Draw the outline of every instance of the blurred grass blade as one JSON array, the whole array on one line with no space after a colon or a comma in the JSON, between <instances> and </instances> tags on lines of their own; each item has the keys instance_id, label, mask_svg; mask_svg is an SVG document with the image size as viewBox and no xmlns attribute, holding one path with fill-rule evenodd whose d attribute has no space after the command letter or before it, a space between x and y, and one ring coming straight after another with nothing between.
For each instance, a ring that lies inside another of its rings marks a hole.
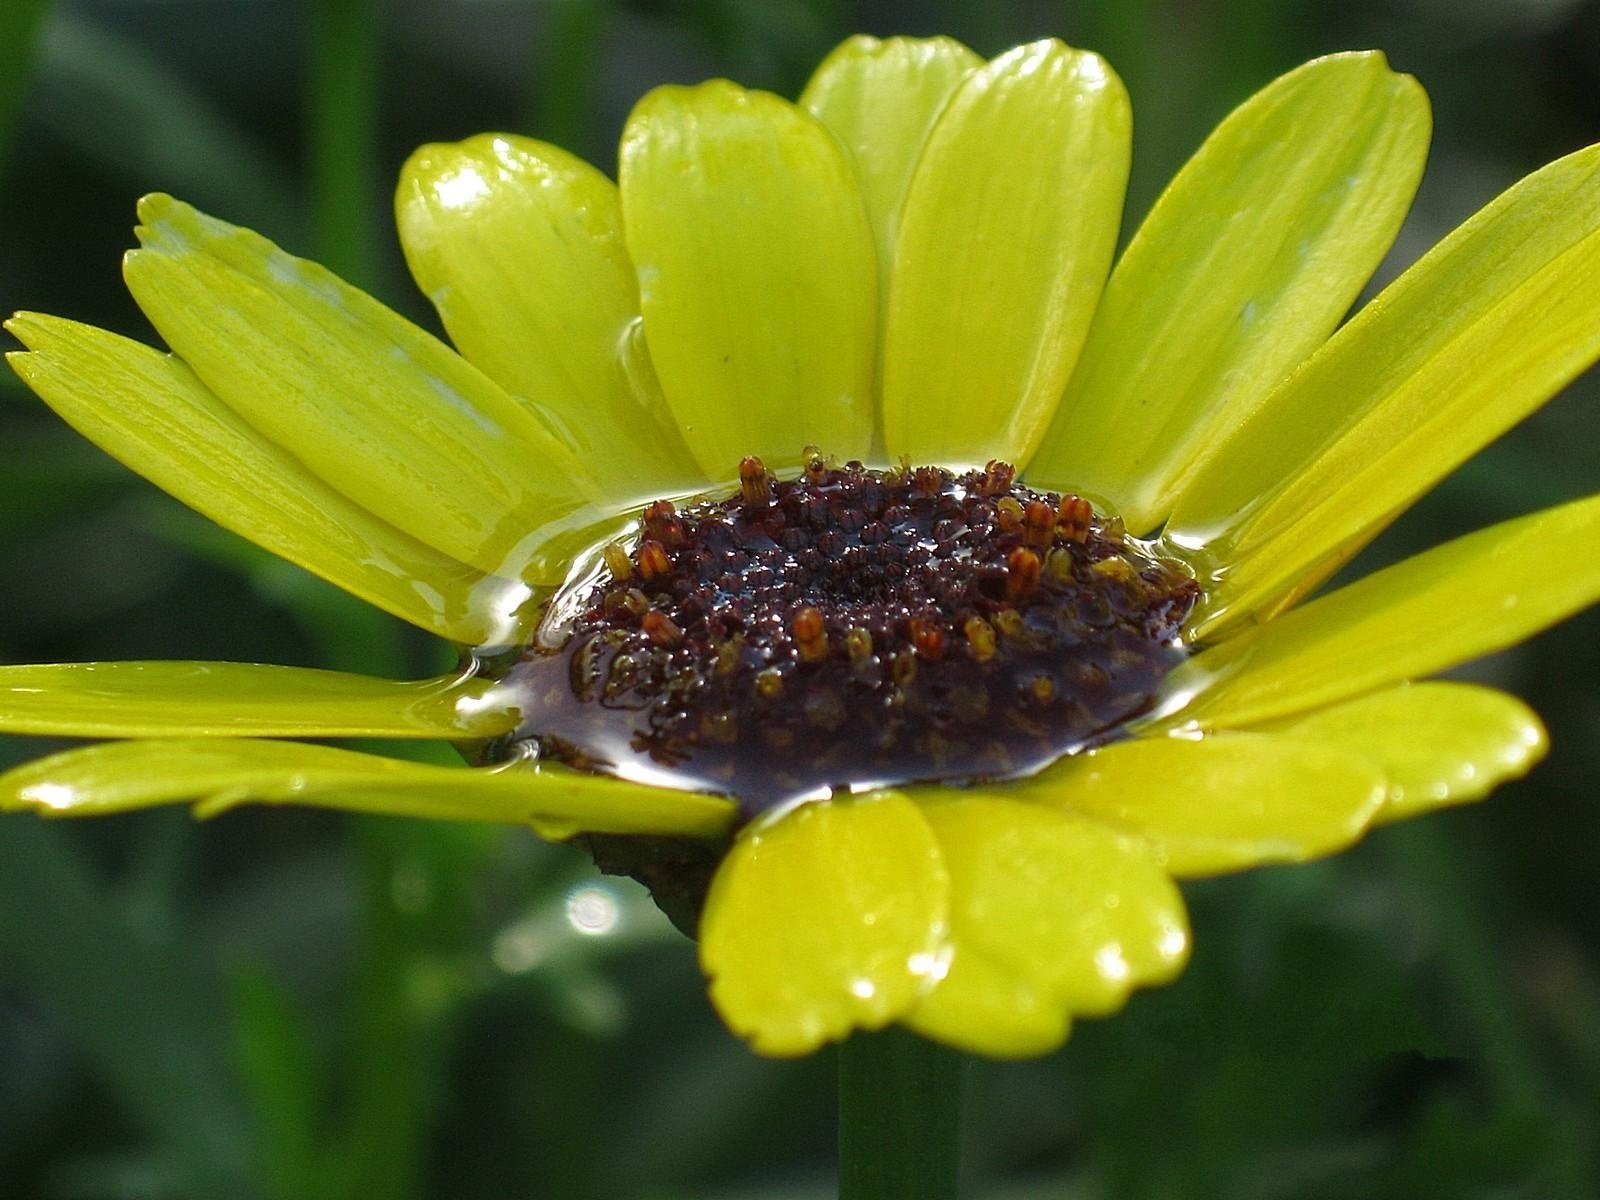
<instances>
[{"instance_id":1,"label":"blurred grass blade","mask_svg":"<svg viewBox=\"0 0 1600 1200\"><path fill-rule=\"evenodd\" d=\"M128 40L64 11L53 20L42 38L37 111L51 132L86 156L105 165L132 182L134 191L168 190L183 194L248 224L285 237L297 227L291 189L282 170L210 100L179 78L171 68ZM3 0L7 8L18 0Z\"/></svg>"},{"instance_id":2,"label":"blurred grass blade","mask_svg":"<svg viewBox=\"0 0 1600 1200\"><path fill-rule=\"evenodd\" d=\"M317 1160L321 1081L305 1025L290 993L263 967L239 972L232 989L236 1043L241 1067L259 1133L267 1192L278 1200L311 1200L328 1195L326 1179Z\"/></svg>"},{"instance_id":3,"label":"blurred grass blade","mask_svg":"<svg viewBox=\"0 0 1600 1200\"><path fill-rule=\"evenodd\" d=\"M152 496L148 505L140 507L143 526L199 558L242 578L265 604L284 609L316 643L316 661L332 669L382 676L404 674L410 669L401 640L405 627L386 613L162 496ZM425 643L431 656L426 672L443 673L457 665L448 644L430 639ZM0 514L0 533L5 528Z\"/></svg>"},{"instance_id":4,"label":"blurred grass blade","mask_svg":"<svg viewBox=\"0 0 1600 1200\"><path fill-rule=\"evenodd\" d=\"M373 287L373 219L377 163L377 77L379 66L379 23L374 0L311 0L311 72L308 102L311 185L316 259L340 276L362 288Z\"/></svg>"},{"instance_id":5,"label":"blurred grass blade","mask_svg":"<svg viewBox=\"0 0 1600 1200\"><path fill-rule=\"evenodd\" d=\"M233 1078L219 986L197 965L190 949L148 942L86 868L63 832L31 819L6 819L0 839L0 913L0 972L35 994L61 1024L126 1113L159 1143L159 1155L180 1165L193 1194L240 1195L247 1193L245 1123Z\"/></svg>"},{"instance_id":6,"label":"blurred grass blade","mask_svg":"<svg viewBox=\"0 0 1600 1200\"><path fill-rule=\"evenodd\" d=\"M545 6L544 25L538 30L527 127L540 138L581 154L587 147L595 109L595 89L605 25L612 6L611 0L553 0Z\"/></svg>"},{"instance_id":7,"label":"blurred grass blade","mask_svg":"<svg viewBox=\"0 0 1600 1200\"><path fill-rule=\"evenodd\" d=\"M16 420L6 422L4 439L0 441L0 540L14 544L28 534L44 530L57 520L99 511L109 506L135 479L126 469L65 426Z\"/></svg>"},{"instance_id":8,"label":"blurred grass blade","mask_svg":"<svg viewBox=\"0 0 1600 1200\"><path fill-rule=\"evenodd\" d=\"M328 1146L323 1168L331 1185L327 1194L340 1200L411 1200L422 1193L427 1129L434 1119L445 1043L444 1026L466 989L445 965L430 963L430 948L460 943L461 905L449 901L471 875L472 860L453 860L449 853L452 831L412 822L366 819L354 825L364 884L360 959L354 982L354 1012L341 1083L345 1094L340 1127Z\"/></svg>"},{"instance_id":9,"label":"blurred grass blade","mask_svg":"<svg viewBox=\"0 0 1600 1200\"><path fill-rule=\"evenodd\" d=\"M19 116L30 79L29 67L35 42L51 0L7 0L0 7L0 162L3 162L10 143L13 127Z\"/></svg>"}]
</instances>

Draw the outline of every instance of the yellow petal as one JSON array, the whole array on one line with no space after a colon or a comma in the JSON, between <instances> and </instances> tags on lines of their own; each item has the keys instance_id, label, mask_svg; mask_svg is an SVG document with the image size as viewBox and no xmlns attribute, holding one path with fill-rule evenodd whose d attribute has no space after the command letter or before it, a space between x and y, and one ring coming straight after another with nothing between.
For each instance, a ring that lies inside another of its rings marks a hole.
<instances>
[{"instance_id":1,"label":"yellow petal","mask_svg":"<svg viewBox=\"0 0 1600 1200\"><path fill-rule=\"evenodd\" d=\"M1197 740L1159 736L1119 743L1089 754L1070 758L1013 787L1019 797L1048 803L1131 830L1152 844L1162 865L1179 878L1212 875L1270 862L1301 862L1344 848L1360 836L1385 802L1385 776L1376 763L1350 749L1293 736L1256 733L1223 733Z\"/></svg>"},{"instance_id":2,"label":"yellow petal","mask_svg":"<svg viewBox=\"0 0 1600 1200\"><path fill-rule=\"evenodd\" d=\"M1381 571L1232 638L1192 658L1166 678L1160 703L1171 711L1165 722L1209 729L1258 724L1328 705L1408 679L1428 675L1511 645L1600 599L1600 499L1599 495L1507 522L1450 542Z\"/></svg>"},{"instance_id":3,"label":"yellow petal","mask_svg":"<svg viewBox=\"0 0 1600 1200\"><path fill-rule=\"evenodd\" d=\"M728 1025L762 1054L802 1055L857 1028L879 1029L901 1016L928 984L940 965L949 885L936 843L917 807L899 794L885 793L863 799L807 803L775 821L746 828L713 879L700 932L702 966L711 978L711 997Z\"/></svg>"},{"instance_id":4,"label":"yellow petal","mask_svg":"<svg viewBox=\"0 0 1600 1200\"><path fill-rule=\"evenodd\" d=\"M166 196L152 196L140 203L142 250L128 254L124 273L131 291L162 336L217 396L254 428L295 456L329 485L423 542L485 571L519 573L524 560L534 557L539 534L596 497L579 463L528 411L442 343L315 264L292 257L256 234L208 217ZM554 561L539 563L538 573L560 575Z\"/></svg>"},{"instance_id":5,"label":"yellow petal","mask_svg":"<svg viewBox=\"0 0 1600 1200\"><path fill-rule=\"evenodd\" d=\"M1071 383L1028 473L1032 480L1108 498L1133 530L1155 529L1169 513L1174 494L1214 445L1261 404L1266 395L1332 332L1392 243L1421 176L1431 130L1427 98L1414 79L1389 71L1382 53L1366 52L1321 57L1278 79L1241 105L1211 135L1156 202L1111 276Z\"/></svg>"},{"instance_id":6,"label":"yellow petal","mask_svg":"<svg viewBox=\"0 0 1600 1200\"><path fill-rule=\"evenodd\" d=\"M1538 716L1517 698L1490 688L1449 682L1426 682L1387 689L1283 723L1281 729L1290 736L1350 750L1381 764L1387 779L1387 800L1374 819L1379 823L1408 818L1433 809L1480 799L1502 782L1521 777L1546 754L1547 738Z\"/></svg>"},{"instance_id":7,"label":"yellow petal","mask_svg":"<svg viewBox=\"0 0 1600 1200\"><path fill-rule=\"evenodd\" d=\"M980 793L929 801L923 810L950 875L950 954L947 974L904 1018L910 1027L942 1042L1002 1057L1043 1053L1065 1037L1070 1015L1104 1015L1120 1008L1133 988L1170 981L1183 967L1189 949L1187 921L1179 892L1145 843L1077 815Z\"/></svg>"},{"instance_id":8,"label":"yellow petal","mask_svg":"<svg viewBox=\"0 0 1600 1200\"><path fill-rule=\"evenodd\" d=\"M947 37L879 39L859 34L842 43L819 66L800 97L799 105L814 115L851 152L877 248L880 285L886 289L899 213L912 174L932 125L959 82L984 61L967 47Z\"/></svg>"},{"instance_id":9,"label":"yellow petal","mask_svg":"<svg viewBox=\"0 0 1600 1200\"><path fill-rule=\"evenodd\" d=\"M876 287L871 235L852 168L835 139L814 119L777 97L716 80L693 88L662 87L645 96L629 119L621 145L621 188L628 249L637 266L644 320L651 354L672 411L700 465L713 480L733 477L741 457L757 453L771 465L795 465L808 443L844 458L865 457L871 443Z\"/></svg>"},{"instance_id":10,"label":"yellow petal","mask_svg":"<svg viewBox=\"0 0 1600 1200\"><path fill-rule=\"evenodd\" d=\"M460 352L558 434L608 496L650 498L692 490L705 484L668 413L649 408L654 395L637 395L624 365L623 346L639 316L638 288L623 238L621 207L616 187L602 172L553 145L511 135L484 134L460 143L423 146L404 165L396 195L397 222L407 261Z\"/></svg>"},{"instance_id":11,"label":"yellow petal","mask_svg":"<svg viewBox=\"0 0 1600 1200\"><path fill-rule=\"evenodd\" d=\"M241 421L177 359L103 330L44 315L19 313L5 327L33 351L8 356L15 371L74 428L114 457L220 525L402 619L466 645L491 641L494 623L486 607L496 587L483 574L399 531L321 481L292 456Z\"/></svg>"},{"instance_id":12,"label":"yellow petal","mask_svg":"<svg viewBox=\"0 0 1600 1200\"><path fill-rule=\"evenodd\" d=\"M398 682L330 671L244 663L159 661L0 665L0 730L13 733L83 737L193 737L204 736L434 738L441 739L485 738L505 733L516 724L516 714L489 701L493 683L449 677L413 682Z\"/></svg>"},{"instance_id":13,"label":"yellow petal","mask_svg":"<svg viewBox=\"0 0 1600 1200\"><path fill-rule=\"evenodd\" d=\"M568 836L580 832L715 834L724 830L734 815L733 803L717 797L645 787L615 779L529 765L489 769L440 767L303 743L233 739L178 739L105 743L36 760L0 775L0 810L31 810L46 816L103 815L177 802L197 801L196 815L210 816L245 803L291 804L435 819L533 824L546 836Z\"/></svg>"},{"instance_id":14,"label":"yellow petal","mask_svg":"<svg viewBox=\"0 0 1600 1200\"><path fill-rule=\"evenodd\" d=\"M917 462L964 464L997 457L1020 463L1033 451L1048 424L1087 331L1116 240L1128 168L1131 119L1126 91L1103 59L1052 40L1018 47L964 78L937 119L909 185L894 248L882 369L884 428L889 456L908 455Z\"/></svg>"},{"instance_id":15,"label":"yellow petal","mask_svg":"<svg viewBox=\"0 0 1600 1200\"><path fill-rule=\"evenodd\" d=\"M1600 353L1600 151L1599 145L1559 160L1521 181L1454 232L1348 323L1207 461L1179 498L1167 535L1183 546L1201 546L1220 569L1192 623L1196 636L1205 636L1253 612L1295 599L1328 575L1432 484L1554 393Z\"/></svg>"},{"instance_id":16,"label":"yellow petal","mask_svg":"<svg viewBox=\"0 0 1600 1200\"><path fill-rule=\"evenodd\" d=\"M999 1059L1031 1058L1050 1053L1065 1042L1071 1030L1073 1014L1069 1005L1034 980L1032 976L985 954L977 942L965 938L952 947L944 979L909 1012L902 1022L923 1036L961 1050Z\"/></svg>"}]
</instances>

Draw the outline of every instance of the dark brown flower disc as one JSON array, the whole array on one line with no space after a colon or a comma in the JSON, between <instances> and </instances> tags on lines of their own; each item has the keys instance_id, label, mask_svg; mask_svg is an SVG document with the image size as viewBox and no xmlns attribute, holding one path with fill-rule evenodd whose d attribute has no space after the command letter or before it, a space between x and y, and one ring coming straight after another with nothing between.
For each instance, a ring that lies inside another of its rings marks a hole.
<instances>
[{"instance_id":1,"label":"dark brown flower disc","mask_svg":"<svg viewBox=\"0 0 1600 1200\"><path fill-rule=\"evenodd\" d=\"M796 480L777 480L754 458L741 463L739 491L728 498L653 504L641 516L635 542L607 547L604 577L549 609L546 628L504 677L524 717L497 755L532 742L542 757L642 781L737 796L747 817L797 799L876 785L1011 778L1113 737L1123 722L1145 710L1159 681L1184 655L1177 633L1196 596L1196 584L1179 565L1156 556L1077 496L1030 490L1004 462L959 475L933 467L879 471L812 458Z\"/></svg>"}]
</instances>

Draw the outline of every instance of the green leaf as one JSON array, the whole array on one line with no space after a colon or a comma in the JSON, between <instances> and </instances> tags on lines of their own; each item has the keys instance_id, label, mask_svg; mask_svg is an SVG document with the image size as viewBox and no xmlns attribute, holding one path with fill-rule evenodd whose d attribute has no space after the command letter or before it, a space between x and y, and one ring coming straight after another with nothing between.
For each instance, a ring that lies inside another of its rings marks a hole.
<instances>
[{"instance_id":1,"label":"green leaf","mask_svg":"<svg viewBox=\"0 0 1600 1200\"><path fill-rule=\"evenodd\" d=\"M239 1068L248 1095L263 1154L267 1187L277 1200L308 1200L327 1193L316 1152L322 1119L319 1094L322 1081L305 1024L292 996L263 967L238 971L232 986L232 1007Z\"/></svg>"}]
</instances>

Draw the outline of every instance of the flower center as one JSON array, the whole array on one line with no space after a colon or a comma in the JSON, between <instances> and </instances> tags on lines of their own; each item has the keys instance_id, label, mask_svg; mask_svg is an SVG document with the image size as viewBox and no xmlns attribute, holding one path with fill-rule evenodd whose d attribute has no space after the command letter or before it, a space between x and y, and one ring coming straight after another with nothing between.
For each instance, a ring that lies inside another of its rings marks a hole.
<instances>
[{"instance_id":1,"label":"flower center","mask_svg":"<svg viewBox=\"0 0 1600 1200\"><path fill-rule=\"evenodd\" d=\"M927 781L968 781L1019 776L1114 736L1120 725L1146 708L1157 683L1184 655L1177 632L1198 591L1180 565L1157 556L1078 496L1028 490L1002 461L959 475L932 466L877 472L854 462L839 468L814 453L796 480L777 480L754 457L741 464L741 489L726 499L652 503L640 518L636 544L607 546L604 574L551 604L539 636L505 677L525 715L510 741L575 766L664 785L736 795L747 815L834 790Z\"/></svg>"}]
</instances>

